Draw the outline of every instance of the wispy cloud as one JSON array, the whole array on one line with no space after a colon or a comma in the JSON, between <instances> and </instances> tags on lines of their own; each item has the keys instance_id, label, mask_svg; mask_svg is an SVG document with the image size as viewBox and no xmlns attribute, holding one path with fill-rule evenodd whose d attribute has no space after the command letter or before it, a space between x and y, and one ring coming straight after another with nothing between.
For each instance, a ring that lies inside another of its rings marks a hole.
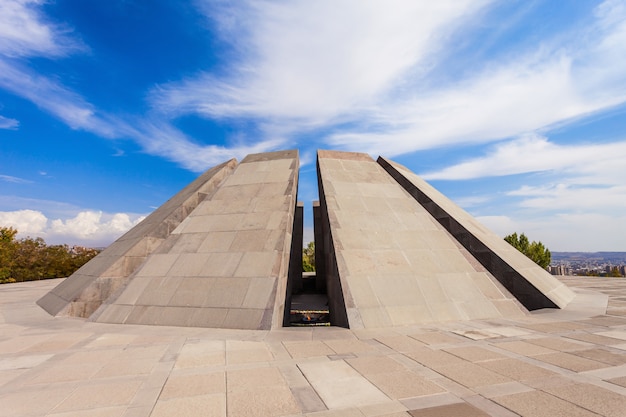
<instances>
[{"instance_id":1,"label":"wispy cloud","mask_svg":"<svg viewBox=\"0 0 626 417\"><path fill-rule=\"evenodd\" d=\"M0 115L0 129L16 130L19 126L19 121L14 119L4 117L4 116Z\"/></svg>"},{"instance_id":2,"label":"wispy cloud","mask_svg":"<svg viewBox=\"0 0 626 417\"><path fill-rule=\"evenodd\" d=\"M446 72L446 54L454 42L472 35L470 25L485 16L481 14L492 2L439 2L431 4L398 1L392 6L375 2L343 2L236 3L236 12L225 13L223 8L206 8L208 16L216 21L224 38L232 40L234 52L229 67L218 73L207 73L157 87L150 96L154 107L170 117L192 113L211 118L254 118L268 128L281 129L295 141L302 132L320 128L322 141L328 146L391 156L446 145L490 142L531 132L615 106L626 101L626 17L622 2L606 1L570 37L559 34L532 47L497 57L493 62L467 62L477 70L464 72L447 84L439 82L440 74Z\"/></svg>"},{"instance_id":3,"label":"wispy cloud","mask_svg":"<svg viewBox=\"0 0 626 417\"><path fill-rule=\"evenodd\" d=\"M41 6L47 1L43 0L3 0L0 4L0 54L10 57L49 56L63 56L73 51L86 48L83 44L73 36L70 29L61 25L51 23L41 11Z\"/></svg>"},{"instance_id":4,"label":"wispy cloud","mask_svg":"<svg viewBox=\"0 0 626 417\"><path fill-rule=\"evenodd\" d=\"M221 8L205 7L209 17L216 21L224 39L228 39L235 51L233 60L223 74L205 73L193 78L159 86L151 96L154 106L163 112L172 114L193 113L215 118L243 117L270 119L275 123L289 124L294 129L304 129L353 119L355 113L370 111L394 89L401 88L408 71L417 67L422 71L429 65L427 58L442 46L442 39L478 12L489 1L442 1L429 3L398 0L384 3L374 1L346 2L329 1L276 3L268 2L240 2L230 7L237 9L226 14ZM237 19L230 18L236 13Z\"/></svg>"},{"instance_id":5,"label":"wispy cloud","mask_svg":"<svg viewBox=\"0 0 626 417\"><path fill-rule=\"evenodd\" d=\"M0 173L0 181L8 182L12 183L21 184L32 183L32 181L17 177L13 176L5 175L1 175Z\"/></svg>"},{"instance_id":6,"label":"wispy cloud","mask_svg":"<svg viewBox=\"0 0 626 417\"><path fill-rule=\"evenodd\" d=\"M430 180L460 180L548 171L573 178L577 183L604 184L621 184L626 176L626 165L620 162L626 160L626 141L596 144L560 145L550 142L546 137L534 134L529 134L516 139L500 143L488 150L486 155L470 159L455 165L450 166L435 172L425 173L423 177Z\"/></svg>"},{"instance_id":7,"label":"wispy cloud","mask_svg":"<svg viewBox=\"0 0 626 417\"><path fill-rule=\"evenodd\" d=\"M140 144L145 152L167 158L190 170L201 171L232 157L242 157L249 153L267 151L280 145L283 140L276 139L237 143L230 146L200 145L161 117L110 114L91 103L80 94L64 85L61 80L42 75L29 65L27 58L35 56L58 58L86 49L80 41L71 36L71 29L56 25L46 19L40 9L44 2L39 0L13 0L0 3L0 88L26 99L61 120L73 129L84 130L105 138L130 139ZM0 128L15 128L18 122L0 116Z\"/></svg>"}]
</instances>

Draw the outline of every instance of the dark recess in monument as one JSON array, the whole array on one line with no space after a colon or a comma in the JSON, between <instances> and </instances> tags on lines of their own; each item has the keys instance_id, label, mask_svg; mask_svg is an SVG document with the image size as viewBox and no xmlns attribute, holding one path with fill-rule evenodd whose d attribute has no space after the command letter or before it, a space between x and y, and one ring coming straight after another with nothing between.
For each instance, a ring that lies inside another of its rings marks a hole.
<instances>
[{"instance_id":1,"label":"dark recess in monument","mask_svg":"<svg viewBox=\"0 0 626 417\"><path fill-rule=\"evenodd\" d=\"M461 224L398 171L384 157L378 157L377 162L424 208L464 247L512 294L517 298L520 303L530 311L545 308L557 308L559 307L524 278L513 268L465 228Z\"/></svg>"},{"instance_id":2,"label":"dark recess in monument","mask_svg":"<svg viewBox=\"0 0 626 417\"><path fill-rule=\"evenodd\" d=\"M294 218L294 229L292 241L290 263L290 273L288 281L285 308L284 326L305 327L330 326L330 315L323 271L320 270L318 265L324 265L319 260L318 254L322 251L323 243L319 243L320 248L317 249L318 233L315 234L316 247L315 272L303 272L302 264L303 236L303 205L300 201L296 207ZM316 216L315 223L317 232L318 220ZM316 211L316 202L314 202L314 214ZM319 214L319 204L317 204L317 211Z\"/></svg>"}]
</instances>

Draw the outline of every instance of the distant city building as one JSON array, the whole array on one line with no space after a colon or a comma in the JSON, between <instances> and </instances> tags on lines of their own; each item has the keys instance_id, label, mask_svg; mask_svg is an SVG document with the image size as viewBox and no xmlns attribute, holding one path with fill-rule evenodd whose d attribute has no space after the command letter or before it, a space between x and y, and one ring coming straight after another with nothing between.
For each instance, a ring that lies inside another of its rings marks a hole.
<instances>
[{"instance_id":1,"label":"distant city building","mask_svg":"<svg viewBox=\"0 0 626 417\"><path fill-rule=\"evenodd\" d=\"M570 268L565 265L553 265L549 266L549 272L553 275L570 275L573 273L572 272L571 268Z\"/></svg>"}]
</instances>

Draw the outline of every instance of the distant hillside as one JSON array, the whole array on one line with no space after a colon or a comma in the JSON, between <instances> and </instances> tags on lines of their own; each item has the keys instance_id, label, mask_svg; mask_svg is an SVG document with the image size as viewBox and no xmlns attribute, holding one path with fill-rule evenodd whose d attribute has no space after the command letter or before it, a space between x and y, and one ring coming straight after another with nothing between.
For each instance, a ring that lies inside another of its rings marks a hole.
<instances>
[{"instance_id":1,"label":"distant hillside","mask_svg":"<svg viewBox=\"0 0 626 417\"><path fill-rule=\"evenodd\" d=\"M626 264L626 252L551 252L552 258L552 263L563 261L573 262L575 261L596 262L601 263L622 264Z\"/></svg>"}]
</instances>

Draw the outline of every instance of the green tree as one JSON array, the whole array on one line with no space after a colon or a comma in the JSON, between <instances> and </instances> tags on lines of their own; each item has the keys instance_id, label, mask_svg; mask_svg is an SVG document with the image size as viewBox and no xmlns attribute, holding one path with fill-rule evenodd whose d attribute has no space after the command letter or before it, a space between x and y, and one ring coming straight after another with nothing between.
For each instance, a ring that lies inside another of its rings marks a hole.
<instances>
[{"instance_id":1,"label":"green tree","mask_svg":"<svg viewBox=\"0 0 626 417\"><path fill-rule=\"evenodd\" d=\"M10 227L0 227L0 283L15 282L15 280L12 276L12 272L15 264L15 254L16 246L15 237L18 231Z\"/></svg>"},{"instance_id":2,"label":"green tree","mask_svg":"<svg viewBox=\"0 0 626 417\"><path fill-rule=\"evenodd\" d=\"M17 229L0 227L0 283L8 283L53 278L67 277L99 253L96 249L78 247L70 248L66 245L47 245L42 238L27 238L16 240Z\"/></svg>"},{"instance_id":3,"label":"green tree","mask_svg":"<svg viewBox=\"0 0 626 417\"><path fill-rule=\"evenodd\" d=\"M551 252L540 242L530 241L523 233L518 236L516 232L507 236L503 239L544 269L548 267L551 261Z\"/></svg>"},{"instance_id":4,"label":"green tree","mask_svg":"<svg viewBox=\"0 0 626 417\"><path fill-rule=\"evenodd\" d=\"M315 271L315 246L314 242L309 242L306 248L303 248L303 254L302 258L303 262L303 272L311 272Z\"/></svg>"}]
</instances>

